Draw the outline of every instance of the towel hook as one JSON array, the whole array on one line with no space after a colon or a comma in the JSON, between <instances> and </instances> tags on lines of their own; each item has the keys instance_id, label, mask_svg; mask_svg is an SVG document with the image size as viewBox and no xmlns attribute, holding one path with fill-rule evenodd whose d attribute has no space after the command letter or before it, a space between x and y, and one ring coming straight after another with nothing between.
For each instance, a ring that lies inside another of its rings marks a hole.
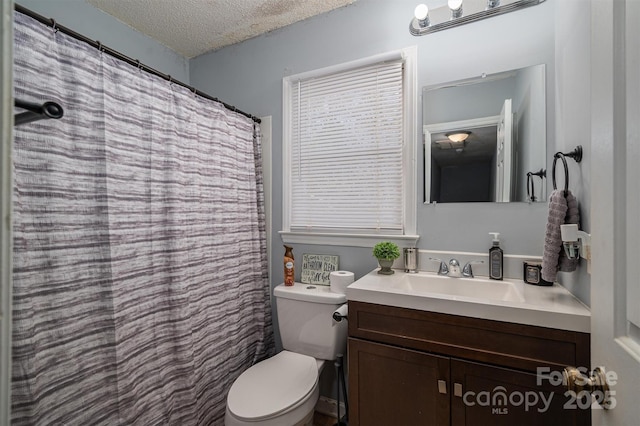
<instances>
[{"instance_id":1,"label":"towel hook","mask_svg":"<svg viewBox=\"0 0 640 426\"><path fill-rule=\"evenodd\" d=\"M578 163L580 163L582 159L583 154L583 150L581 145L578 145L574 150L568 153L563 153L559 152L555 155L561 154L566 157L568 157L572 158Z\"/></svg>"},{"instance_id":2,"label":"towel hook","mask_svg":"<svg viewBox=\"0 0 640 426\"><path fill-rule=\"evenodd\" d=\"M542 179L546 177L546 170L541 169L537 172L527 172L527 200L533 202L537 201L537 197L535 195L535 187L534 183L533 176L537 176Z\"/></svg>"},{"instance_id":3,"label":"towel hook","mask_svg":"<svg viewBox=\"0 0 640 426\"><path fill-rule=\"evenodd\" d=\"M572 151L568 153L557 152L554 156L554 160L553 164L552 175L553 187L555 191L557 189L556 176L556 163L559 157L562 161L564 167L565 181L564 195L566 196L568 192L569 178L568 166L566 161L566 157L572 158L578 163L580 163L582 159L582 147L579 145Z\"/></svg>"},{"instance_id":4,"label":"towel hook","mask_svg":"<svg viewBox=\"0 0 640 426\"><path fill-rule=\"evenodd\" d=\"M553 186L554 190L557 190L556 175L556 163L559 157L562 160L564 168L565 176L565 186L564 193L566 197L568 191L569 177L568 172L568 168L564 153L559 152L554 155L553 167L552 172L552 178Z\"/></svg>"},{"instance_id":5,"label":"towel hook","mask_svg":"<svg viewBox=\"0 0 640 426\"><path fill-rule=\"evenodd\" d=\"M534 182L532 178L532 172L528 172L527 175L527 200L532 202L536 202L535 191Z\"/></svg>"}]
</instances>

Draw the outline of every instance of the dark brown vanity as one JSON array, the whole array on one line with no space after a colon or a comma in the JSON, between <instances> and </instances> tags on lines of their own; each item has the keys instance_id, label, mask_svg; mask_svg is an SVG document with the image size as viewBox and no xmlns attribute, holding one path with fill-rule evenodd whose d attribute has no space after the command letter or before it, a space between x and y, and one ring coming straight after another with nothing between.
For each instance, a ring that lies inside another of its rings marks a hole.
<instances>
[{"instance_id":1,"label":"dark brown vanity","mask_svg":"<svg viewBox=\"0 0 640 426\"><path fill-rule=\"evenodd\" d=\"M349 423L356 426L445 425L591 425L591 413L585 402L566 395L564 385L560 383L564 366L590 366L590 337L588 333L521 324L356 301L349 301L348 365L349 369Z\"/></svg>"}]
</instances>

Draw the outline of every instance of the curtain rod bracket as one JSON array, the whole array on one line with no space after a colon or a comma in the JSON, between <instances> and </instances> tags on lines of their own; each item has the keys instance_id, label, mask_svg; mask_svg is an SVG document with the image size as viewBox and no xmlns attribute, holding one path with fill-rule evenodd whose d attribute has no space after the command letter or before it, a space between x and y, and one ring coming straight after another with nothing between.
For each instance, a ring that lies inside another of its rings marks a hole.
<instances>
[{"instance_id":1,"label":"curtain rod bracket","mask_svg":"<svg viewBox=\"0 0 640 426\"><path fill-rule=\"evenodd\" d=\"M25 112L14 115L14 124L16 126L43 119L58 119L62 118L64 111L61 105L55 102L48 101L41 104L30 102L15 98L14 101L14 106L26 110Z\"/></svg>"}]
</instances>

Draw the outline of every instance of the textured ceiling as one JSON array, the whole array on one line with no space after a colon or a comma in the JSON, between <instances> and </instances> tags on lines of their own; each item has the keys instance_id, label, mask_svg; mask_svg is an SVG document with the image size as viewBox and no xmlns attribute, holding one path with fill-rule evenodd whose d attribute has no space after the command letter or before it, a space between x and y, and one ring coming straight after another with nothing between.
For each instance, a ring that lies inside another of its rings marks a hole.
<instances>
[{"instance_id":1,"label":"textured ceiling","mask_svg":"<svg viewBox=\"0 0 640 426\"><path fill-rule=\"evenodd\" d=\"M353 3L356 0L126 0L85 0L90 4L111 15L130 26L189 58L236 43L313 16Z\"/></svg>"}]
</instances>

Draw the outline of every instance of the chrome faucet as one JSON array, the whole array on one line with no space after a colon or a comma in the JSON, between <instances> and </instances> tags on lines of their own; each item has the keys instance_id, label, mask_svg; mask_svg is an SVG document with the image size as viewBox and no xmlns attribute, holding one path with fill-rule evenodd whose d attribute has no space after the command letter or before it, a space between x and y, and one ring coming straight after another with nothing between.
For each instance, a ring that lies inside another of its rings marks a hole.
<instances>
[{"instance_id":1,"label":"chrome faucet","mask_svg":"<svg viewBox=\"0 0 640 426\"><path fill-rule=\"evenodd\" d=\"M448 266L449 271L448 276L458 278L462 277L462 274L460 264L457 259L451 259L449 262L449 268Z\"/></svg>"},{"instance_id":2,"label":"chrome faucet","mask_svg":"<svg viewBox=\"0 0 640 426\"><path fill-rule=\"evenodd\" d=\"M483 263L485 261L471 261L466 263L462 269L458 260L454 258L450 260L448 265L440 259L436 258L429 258L429 260L440 262L439 268L437 272L439 275L452 277L457 278L465 277L466 278L472 278L474 277L472 268L472 264Z\"/></svg>"}]
</instances>

